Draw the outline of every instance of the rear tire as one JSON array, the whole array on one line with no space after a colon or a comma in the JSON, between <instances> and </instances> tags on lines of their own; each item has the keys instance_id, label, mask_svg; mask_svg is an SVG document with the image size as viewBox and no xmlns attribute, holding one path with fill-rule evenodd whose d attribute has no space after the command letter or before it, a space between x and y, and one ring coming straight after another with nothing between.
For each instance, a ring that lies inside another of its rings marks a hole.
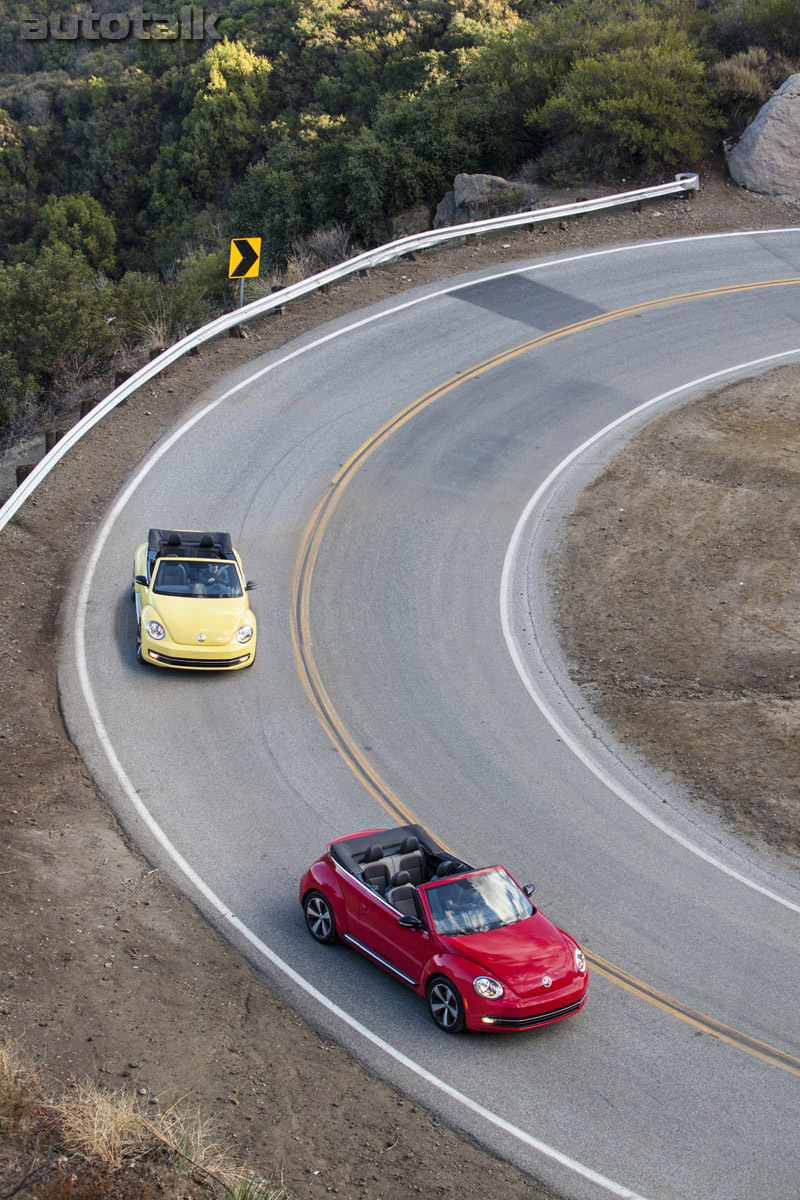
<instances>
[{"instance_id":1,"label":"rear tire","mask_svg":"<svg viewBox=\"0 0 800 1200\"><path fill-rule=\"evenodd\" d=\"M328 900L320 891L311 891L306 896L303 905L306 923L308 929L312 937L320 944L332 944L338 941L334 913Z\"/></svg>"},{"instance_id":2,"label":"rear tire","mask_svg":"<svg viewBox=\"0 0 800 1200\"><path fill-rule=\"evenodd\" d=\"M426 990L426 996L431 1017L438 1028L447 1033L456 1034L465 1029L465 1011L463 1001L456 986L445 976L438 975L431 980Z\"/></svg>"}]
</instances>

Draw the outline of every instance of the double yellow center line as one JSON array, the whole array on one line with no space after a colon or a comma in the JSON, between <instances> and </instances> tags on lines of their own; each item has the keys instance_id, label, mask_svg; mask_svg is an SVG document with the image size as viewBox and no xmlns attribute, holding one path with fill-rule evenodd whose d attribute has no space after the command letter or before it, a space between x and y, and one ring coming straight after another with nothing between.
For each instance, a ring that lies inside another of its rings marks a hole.
<instances>
[{"instance_id":1,"label":"double yellow center line","mask_svg":"<svg viewBox=\"0 0 800 1200\"><path fill-rule=\"evenodd\" d=\"M396 431L438 399L467 382L534 349L617 320L674 305L752 291L800 285L800 276L679 294L618 309L548 332L490 357L443 382L395 415L364 443L338 471L320 499L303 534L292 578L291 635L296 665L305 690L327 734L354 774L393 819L402 824L421 823L376 771L356 745L330 699L314 660L310 628L310 593L314 569L324 534L346 486L365 462ZM698 1029L785 1070L800 1075L800 1060L696 1011L649 986L587 950L587 958L596 973Z\"/></svg>"}]
</instances>

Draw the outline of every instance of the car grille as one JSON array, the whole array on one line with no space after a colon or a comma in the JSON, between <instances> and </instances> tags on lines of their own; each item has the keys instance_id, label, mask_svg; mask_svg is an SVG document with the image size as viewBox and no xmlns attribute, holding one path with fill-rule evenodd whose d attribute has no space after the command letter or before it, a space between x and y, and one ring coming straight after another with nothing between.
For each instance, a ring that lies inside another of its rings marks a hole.
<instances>
[{"instance_id":1,"label":"car grille","mask_svg":"<svg viewBox=\"0 0 800 1200\"><path fill-rule=\"evenodd\" d=\"M193 659L172 657L149 649L150 657L160 662L168 665L198 668L221 668L241 665L249 659L249 653L235 658L225 659Z\"/></svg>"},{"instance_id":2,"label":"car grille","mask_svg":"<svg viewBox=\"0 0 800 1200\"><path fill-rule=\"evenodd\" d=\"M494 1017L491 1021L492 1026L496 1028L526 1029L564 1017L580 1009L586 1000L585 994L580 1000L563 1007L543 1013L533 1014L529 1016L520 1018L510 1018Z\"/></svg>"}]
</instances>

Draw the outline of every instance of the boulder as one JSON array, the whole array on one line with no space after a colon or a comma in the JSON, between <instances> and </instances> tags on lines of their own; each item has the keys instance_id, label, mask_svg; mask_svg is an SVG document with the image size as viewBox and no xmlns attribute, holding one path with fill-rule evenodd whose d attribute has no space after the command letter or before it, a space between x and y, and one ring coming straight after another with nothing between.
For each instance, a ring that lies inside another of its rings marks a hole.
<instances>
[{"instance_id":1,"label":"boulder","mask_svg":"<svg viewBox=\"0 0 800 1200\"><path fill-rule=\"evenodd\" d=\"M442 200L437 206L432 225L433 229L438 229L453 225L464 223L470 219L467 211L458 209L455 202L455 195L454 191L448 191Z\"/></svg>"},{"instance_id":2,"label":"boulder","mask_svg":"<svg viewBox=\"0 0 800 1200\"><path fill-rule=\"evenodd\" d=\"M502 177L486 174L469 174L463 173L456 176L454 182L455 205L459 208L490 208L500 202L509 189L519 190L517 186L510 183Z\"/></svg>"},{"instance_id":3,"label":"boulder","mask_svg":"<svg viewBox=\"0 0 800 1200\"><path fill-rule=\"evenodd\" d=\"M525 204L526 190L523 184L509 181L499 176L479 173L475 174L460 173L455 178L453 191L447 193L437 208L433 224L434 229L520 210Z\"/></svg>"},{"instance_id":4,"label":"boulder","mask_svg":"<svg viewBox=\"0 0 800 1200\"><path fill-rule=\"evenodd\" d=\"M793 201L800 201L800 73L789 77L761 109L734 146L726 148L726 160L731 177L740 185L750 190Z\"/></svg>"}]
</instances>

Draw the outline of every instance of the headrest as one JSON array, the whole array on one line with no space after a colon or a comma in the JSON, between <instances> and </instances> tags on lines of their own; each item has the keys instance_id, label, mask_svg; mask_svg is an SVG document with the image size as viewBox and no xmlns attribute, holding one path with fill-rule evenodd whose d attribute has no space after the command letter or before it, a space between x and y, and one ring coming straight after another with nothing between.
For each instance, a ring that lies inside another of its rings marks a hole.
<instances>
[{"instance_id":1,"label":"headrest","mask_svg":"<svg viewBox=\"0 0 800 1200\"><path fill-rule=\"evenodd\" d=\"M381 846L373 843L367 850L363 861L369 863L379 861L383 856L383 850Z\"/></svg>"},{"instance_id":2,"label":"headrest","mask_svg":"<svg viewBox=\"0 0 800 1200\"><path fill-rule=\"evenodd\" d=\"M443 877L453 873L456 869L456 864L450 860L446 860L440 864L435 873L435 877Z\"/></svg>"},{"instance_id":3,"label":"headrest","mask_svg":"<svg viewBox=\"0 0 800 1200\"><path fill-rule=\"evenodd\" d=\"M170 546L181 546L181 540L180 535L174 531L170 533L167 544Z\"/></svg>"},{"instance_id":4,"label":"headrest","mask_svg":"<svg viewBox=\"0 0 800 1200\"><path fill-rule=\"evenodd\" d=\"M419 843L418 838L414 835L410 835L403 841L401 848L401 854L410 853L419 850Z\"/></svg>"},{"instance_id":5,"label":"headrest","mask_svg":"<svg viewBox=\"0 0 800 1200\"><path fill-rule=\"evenodd\" d=\"M390 887L394 888L399 886L406 885L411 883L411 878L408 871L403 870L396 873L393 876L390 883Z\"/></svg>"},{"instance_id":6,"label":"headrest","mask_svg":"<svg viewBox=\"0 0 800 1200\"><path fill-rule=\"evenodd\" d=\"M202 536L200 544L202 548L209 548L213 547L214 543L212 536L208 532Z\"/></svg>"}]
</instances>

